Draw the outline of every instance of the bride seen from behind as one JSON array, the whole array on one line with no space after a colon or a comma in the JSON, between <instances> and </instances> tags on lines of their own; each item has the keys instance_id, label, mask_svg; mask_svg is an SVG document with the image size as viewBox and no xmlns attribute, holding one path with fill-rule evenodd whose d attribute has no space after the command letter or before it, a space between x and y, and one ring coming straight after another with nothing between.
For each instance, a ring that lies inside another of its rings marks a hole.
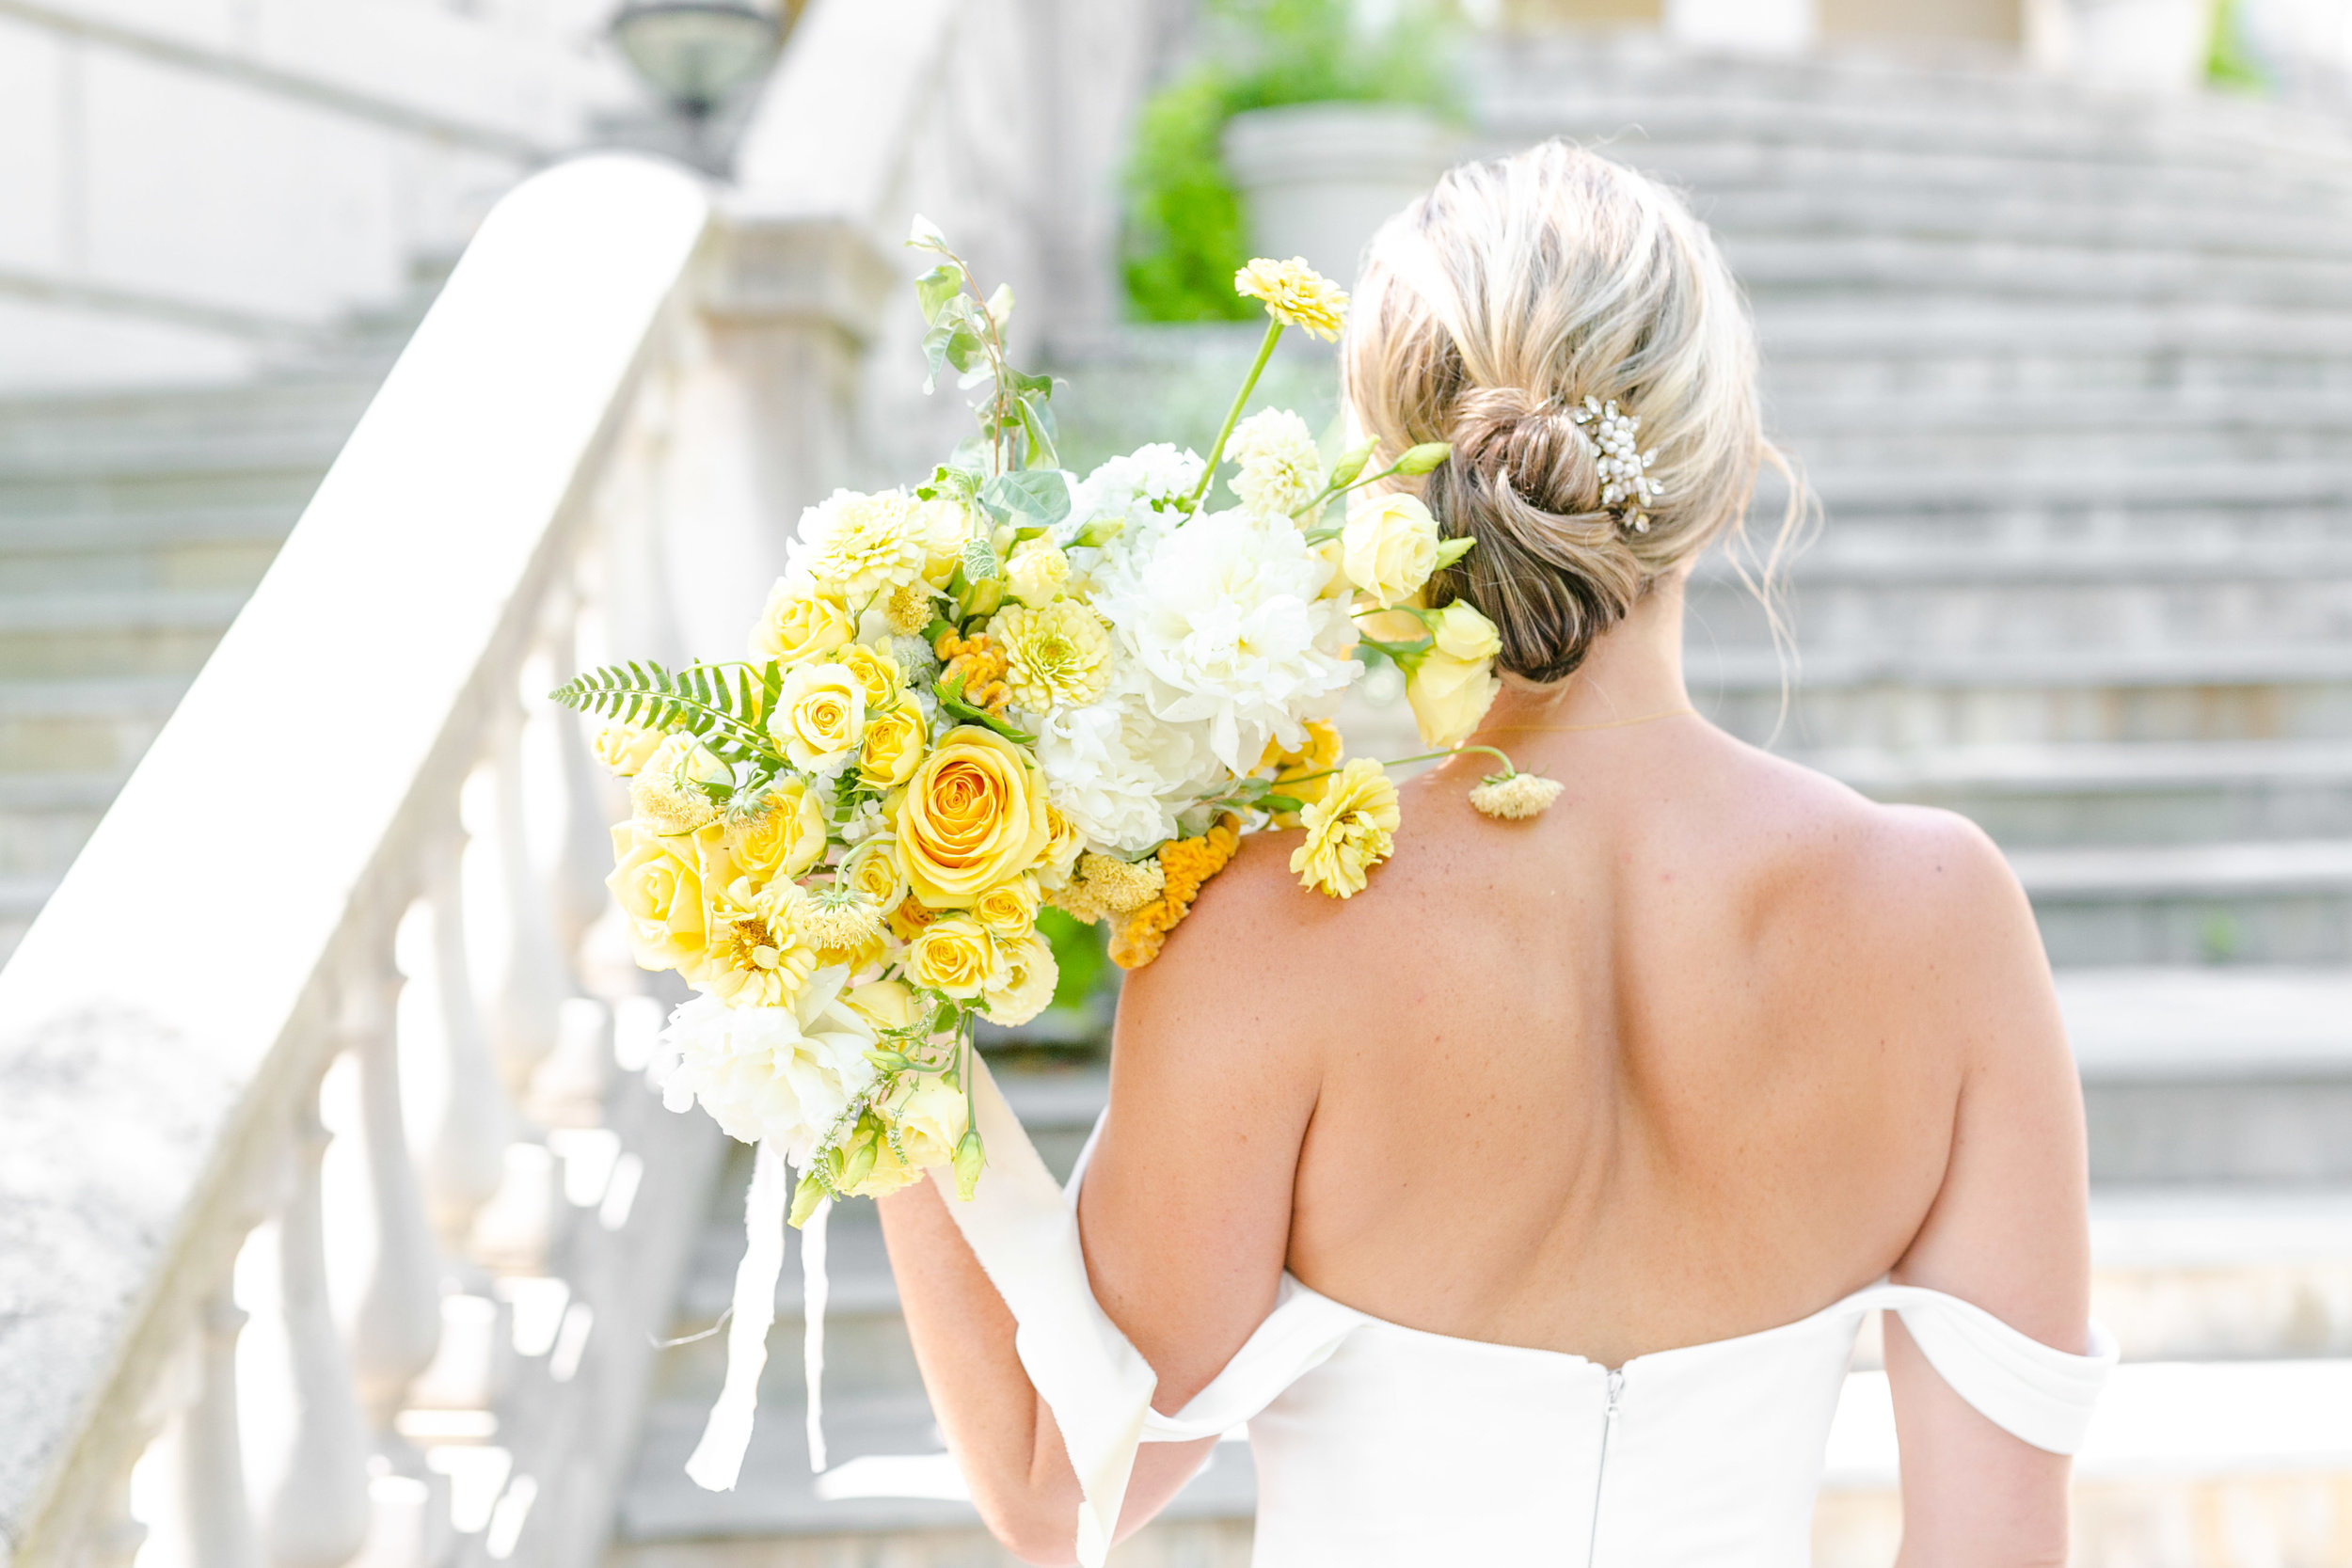
<instances>
[{"instance_id":1,"label":"bride seen from behind","mask_svg":"<svg viewBox=\"0 0 2352 1568\"><path fill-rule=\"evenodd\" d=\"M1343 354L1349 417L1388 451L1446 440L1454 458L1419 485L1445 532L1479 543L1428 585L1428 605L1466 598L1500 628L1505 685L1474 737L1566 787L1543 816L1497 822L1465 800L1483 762L1454 759L1402 787L1403 832L1371 897L1336 901L1304 890L1288 863L1296 834L1254 834L1120 1001L1107 1115L1085 1171L1077 1212L1094 1296L1155 1372L1163 1415L1267 1360L1276 1319L1328 1324L1337 1348L1297 1356L1247 1401L1261 1476L1261 1568L1466 1560L1491 1551L1579 1564L1804 1563L1822 1442L1861 1314L1883 1304L1901 1459L1905 1566L2063 1562L2068 1458L2109 1351L2089 1324L2085 1142L2079 1092L2030 909L1997 851L1973 825L1943 812L1883 805L1729 736L1692 711L1681 665L1685 585L1697 559L1736 533L1762 462L1753 326L1713 241L1673 195L1611 161L1558 144L1453 172L1375 240ZM1079 1486L1055 1421L1016 1354L1014 1321L930 1182L881 1200L905 1314L939 1419L991 1529L1028 1561L1072 1562ZM1662 495L1612 494L1585 399L1638 416ZM1213 1440L1145 1444L1119 1530L1150 1519L1204 1461Z\"/></svg>"}]
</instances>

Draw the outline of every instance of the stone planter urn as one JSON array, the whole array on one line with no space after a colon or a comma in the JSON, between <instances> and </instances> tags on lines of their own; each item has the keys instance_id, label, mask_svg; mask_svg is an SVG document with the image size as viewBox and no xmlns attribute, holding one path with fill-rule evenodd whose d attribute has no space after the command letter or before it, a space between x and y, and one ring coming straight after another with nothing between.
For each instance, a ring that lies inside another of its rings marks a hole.
<instances>
[{"instance_id":1,"label":"stone planter urn","mask_svg":"<svg viewBox=\"0 0 2352 1568\"><path fill-rule=\"evenodd\" d=\"M1243 198L1253 254L1281 260L1301 255L1319 271L1345 284L1354 280L1366 245L1381 223L1422 194L1459 155L1460 135L1425 109L1391 104L1327 103L1254 110L1233 116L1222 136L1225 160Z\"/></svg>"}]
</instances>

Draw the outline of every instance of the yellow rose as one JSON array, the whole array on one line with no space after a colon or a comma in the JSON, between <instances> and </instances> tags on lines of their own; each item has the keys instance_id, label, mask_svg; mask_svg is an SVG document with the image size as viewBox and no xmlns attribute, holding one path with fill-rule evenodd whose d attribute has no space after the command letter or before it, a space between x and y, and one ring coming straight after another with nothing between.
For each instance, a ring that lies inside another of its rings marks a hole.
<instances>
[{"instance_id":1,"label":"yellow rose","mask_svg":"<svg viewBox=\"0 0 2352 1568\"><path fill-rule=\"evenodd\" d=\"M829 656L854 640L855 625L843 602L821 593L805 575L796 575L777 581L750 640L750 657L755 660L773 659L787 666Z\"/></svg>"},{"instance_id":2,"label":"yellow rose","mask_svg":"<svg viewBox=\"0 0 2352 1568\"><path fill-rule=\"evenodd\" d=\"M1290 869L1301 875L1301 885L1344 899L1366 887L1368 870L1391 855L1400 816L1395 790L1375 760L1352 760L1332 781L1324 800L1300 814L1308 835L1290 859Z\"/></svg>"},{"instance_id":3,"label":"yellow rose","mask_svg":"<svg viewBox=\"0 0 2352 1568\"><path fill-rule=\"evenodd\" d=\"M786 674L775 710L768 717L767 729L796 768L830 776L837 773L865 734L866 707L864 683L849 669L837 662L798 665Z\"/></svg>"},{"instance_id":4,"label":"yellow rose","mask_svg":"<svg viewBox=\"0 0 2352 1568\"><path fill-rule=\"evenodd\" d=\"M1013 551L1006 566L1010 592L1014 597L1031 608L1041 608L1061 595L1071 577L1071 565L1066 554L1048 538L1041 537L1021 543Z\"/></svg>"},{"instance_id":5,"label":"yellow rose","mask_svg":"<svg viewBox=\"0 0 2352 1568\"><path fill-rule=\"evenodd\" d=\"M1438 652L1462 660L1493 659L1502 648L1498 630L1491 621L1468 602L1457 599L1436 612L1436 623L1430 630Z\"/></svg>"},{"instance_id":6,"label":"yellow rose","mask_svg":"<svg viewBox=\"0 0 2352 1568\"><path fill-rule=\"evenodd\" d=\"M1001 978L984 991L984 1014L992 1022L1008 1027L1028 1023L1051 1005L1058 983L1058 971L1049 942L1033 931L1018 942L1005 945L1000 962Z\"/></svg>"},{"instance_id":7,"label":"yellow rose","mask_svg":"<svg viewBox=\"0 0 2352 1568\"><path fill-rule=\"evenodd\" d=\"M886 834L866 840L847 854L839 871L839 879L879 909L892 911L907 898L908 890L898 860L896 839Z\"/></svg>"},{"instance_id":8,"label":"yellow rose","mask_svg":"<svg viewBox=\"0 0 2352 1568\"><path fill-rule=\"evenodd\" d=\"M1048 812L1049 841L1033 873L1041 891L1052 891L1067 885L1073 869L1085 847L1085 841L1075 825L1049 801Z\"/></svg>"},{"instance_id":9,"label":"yellow rose","mask_svg":"<svg viewBox=\"0 0 2352 1568\"><path fill-rule=\"evenodd\" d=\"M871 721L864 739L859 765L860 781L876 789L889 790L907 782L923 759L927 735L920 710L909 702L881 713Z\"/></svg>"},{"instance_id":10,"label":"yellow rose","mask_svg":"<svg viewBox=\"0 0 2352 1568\"><path fill-rule=\"evenodd\" d=\"M1362 499L1351 509L1341 536L1343 566L1349 581L1381 607L1391 606L1417 594L1436 568L1439 534L1435 519L1418 498L1398 491Z\"/></svg>"},{"instance_id":11,"label":"yellow rose","mask_svg":"<svg viewBox=\"0 0 2352 1568\"><path fill-rule=\"evenodd\" d=\"M596 736L595 750L597 759L618 777L629 777L639 773L664 740L663 732L618 722L606 725Z\"/></svg>"},{"instance_id":12,"label":"yellow rose","mask_svg":"<svg viewBox=\"0 0 2352 1568\"><path fill-rule=\"evenodd\" d=\"M1001 943L1014 942L1033 930L1041 899L1037 879L1032 873L1025 874L983 892L971 905L972 915Z\"/></svg>"},{"instance_id":13,"label":"yellow rose","mask_svg":"<svg viewBox=\"0 0 2352 1568\"><path fill-rule=\"evenodd\" d=\"M936 1074L919 1074L898 1102L880 1111L884 1127L877 1129L872 1167L842 1189L850 1196L884 1196L920 1180L927 1168L950 1164L967 1125L969 1108L965 1096Z\"/></svg>"},{"instance_id":14,"label":"yellow rose","mask_svg":"<svg viewBox=\"0 0 2352 1568\"><path fill-rule=\"evenodd\" d=\"M649 970L691 969L701 961L707 943L705 900L695 839L660 834L632 820L612 828L616 865L607 881L626 919L632 949L639 966Z\"/></svg>"},{"instance_id":15,"label":"yellow rose","mask_svg":"<svg viewBox=\"0 0 2352 1568\"><path fill-rule=\"evenodd\" d=\"M845 994L846 1003L881 1032L904 1031L917 1022L918 1014L914 991L904 983L897 980L878 980L854 988Z\"/></svg>"},{"instance_id":16,"label":"yellow rose","mask_svg":"<svg viewBox=\"0 0 2352 1568\"><path fill-rule=\"evenodd\" d=\"M800 875L824 855L828 834L822 803L818 794L800 779L778 780L749 810L728 815L721 824L720 846L725 857L726 874L723 885L741 876L759 883Z\"/></svg>"},{"instance_id":17,"label":"yellow rose","mask_svg":"<svg viewBox=\"0 0 2352 1568\"><path fill-rule=\"evenodd\" d=\"M934 909L966 907L985 890L1031 867L1051 839L1043 784L1033 758L1013 743L977 725L950 730L911 778L895 808L898 859L914 895L926 906Z\"/></svg>"},{"instance_id":18,"label":"yellow rose","mask_svg":"<svg viewBox=\"0 0 2352 1568\"><path fill-rule=\"evenodd\" d=\"M841 651L834 661L857 677L866 693L867 713L874 714L887 710L898 703L903 690L903 674L895 657L885 650L865 644L852 644Z\"/></svg>"},{"instance_id":19,"label":"yellow rose","mask_svg":"<svg viewBox=\"0 0 2352 1568\"><path fill-rule=\"evenodd\" d=\"M1432 748L1448 749L1461 745L1474 734L1502 687L1487 659L1462 659L1438 650L1426 655L1406 680L1406 695L1424 742Z\"/></svg>"},{"instance_id":20,"label":"yellow rose","mask_svg":"<svg viewBox=\"0 0 2352 1568\"><path fill-rule=\"evenodd\" d=\"M904 957L905 970L914 984L960 1000L975 999L1002 977L996 945L987 931L972 915L960 912L944 915L922 928L909 943Z\"/></svg>"}]
</instances>

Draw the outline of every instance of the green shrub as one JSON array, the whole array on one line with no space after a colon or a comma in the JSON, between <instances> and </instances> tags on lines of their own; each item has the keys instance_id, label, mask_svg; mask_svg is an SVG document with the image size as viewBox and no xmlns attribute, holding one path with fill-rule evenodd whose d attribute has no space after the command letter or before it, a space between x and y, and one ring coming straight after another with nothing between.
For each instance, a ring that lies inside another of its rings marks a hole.
<instances>
[{"instance_id":1,"label":"green shrub","mask_svg":"<svg viewBox=\"0 0 2352 1568\"><path fill-rule=\"evenodd\" d=\"M1452 70L1452 12L1445 0L1409 2L1395 22L1375 35L1353 25L1350 0L1207 0L1213 41L1206 59L1153 96L1143 108L1127 177L1128 209L1121 261L1133 314L1150 322L1249 320L1255 309L1232 293L1232 277L1248 259L1246 215L1221 156L1219 140L1227 119L1244 110L1318 102L1404 103L1452 112L1455 102Z\"/></svg>"}]
</instances>

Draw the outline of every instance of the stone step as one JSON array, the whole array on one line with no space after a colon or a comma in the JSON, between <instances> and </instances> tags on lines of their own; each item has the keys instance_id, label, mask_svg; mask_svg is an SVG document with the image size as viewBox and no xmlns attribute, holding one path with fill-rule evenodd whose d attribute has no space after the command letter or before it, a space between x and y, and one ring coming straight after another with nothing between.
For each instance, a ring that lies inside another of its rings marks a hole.
<instances>
[{"instance_id":1,"label":"stone step","mask_svg":"<svg viewBox=\"0 0 2352 1568\"><path fill-rule=\"evenodd\" d=\"M0 595L54 591L188 590L247 590L259 581L298 517L299 507L283 505L153 512L125 515L0 517Z\"/></svg>"},{"instance_id":2,"label":"stone step","mask_svg":"<svg viewBox=\"0 0 2352 1568\"><path fill-rule=\"evenodd\" d=\"M1717 644L1696 625L1685 642L1690 684L1697 707L1734 733L1758 743L1799 752L1860 748L1916 750L1985 744L2058 744L2333 739L2352 731L2352 649L2310 647L2042 652L1830 649L1785 664L1768 646Z\"/></svg>"},{"instance_id":3,"label":"stone step","mask_svg":"<svg viewBox=\"0 0 2352 1568\"><path fill-rule=\"evenodd\" d=\"M337 451L374 395L375 384L364 378L281 377L226 387L0 398L0 483L28 478L123 469L149 471L161 467L213 468L255 458L274 467L291 453L311 462Z\"/></svg>"},{"instance_id":4,"label":"stone step","mask_svg":"<svg viewBox=\"0 0 2352 1568\"><path fill-rule=\"evenodd\" d=\"M2352 962L2352 839L2316 839L2141 846L2071 846L2012 849L2010 861L2031 898L2051 961L2058 966L2176 965L2217 963L2330 965Z\"/></svg>"},{"instance_id":5,"label":"stone step","mask_svg":"<svg viewBox=\"0 0 2352 1568\"><path fill-rule=\"evenodd\" d=\"M185 674L90 679L0 678L0 773L126 774L143 753L189 686Z\"/></svg>"},{"instance_id":6,"label":"stone step","mask_svg":"<svg viewBox=\"0 0 2352 1568\"><path fill-rule=\"evenodd\" d=\"M1869 748L1804 753L1799 759L1880 800L1940 806L1969 816L2006 847L2352 837L2352 742L2332 739L2299 742L2251 741L2136 745L1994 745L1899 751Z\"/></svg>"},{"instance_id":7,"label":"stone step","mask_svg":"<svg viewBox=\"0 0 2352 1568\"><path fill-rule=\"evenodd\" d=\"M2307 968L2152 966L2061 969L2058 990L2086 1092L2094 1180L2110 1183L2352 1183L2352 969L2338 962Z\"/></svg>"},{"instance_id":8,"label":"stone step","mask_svg":"<svg viewBox=\"0 0 2352 1568\"><path fill-rule=\"evenodd\" d=\"M2115 1336L2128 1361L2212 1361L2352 1357L2352 1191L2342 1187L2111 1187L2092 1190L2093 1316Z\"/></svg>"},{"instance_id":9,"label":"stone step","mask_svg":"<svg viewBox=\"0 0 2352 1568\"><path fill-rule=\"evenodd\" d=\"M2120 248L1904 235L1724 235L1724 253L1749 293L1759 300L1787 295L1839 299L1876 293L1910 300L1921 295L1952 299L1979 297L2110 302L2224 299L2278 309L2341 309L2352 295L2344 262L2329 260Z\"/></svg>"},{"instance_id":10,"label":"stone step","mask_svg":"<svg viewBox=\"0 0 2352 1568\"><path fill-rule=\"evenodd\" d=\"M129 590L125 591L0 595L0 677L91 677L193 674L201 665L244 604L246 594L240 590Z\"/></svg>"},{"instance_id":11,"label":"stone step","mask_svg":"<svg viewBox=\"0 0 2352 1568\"><path fill-rule=\"evenodd\" d=\"M1922 551L1907 557L1886 549L1812 550L1792 562L1779 608L1807 658L1893 656L1914 649L1947 655L2113 655L2141 649L2180 654L2247 647L2337 649L2352 647L2352 558L2341 549L2282 549L2268 557L2251 550L2228 560L2196 549L2126 551L2104 548ZM1687 611L1695 634L1731 645L1769 643L1772 632L1764 603L1728 569L1706 572L1692 584Z\"/></svg>"},{"instance_id":12,"label":"stone step","mask_svg":"<svg viewBox=\"0 0 2352 1568\"><path fill-rule=\"evenodd\" d=\"M59 876L81 848L120 787L122 776L112 772L67 773L0 773L0 877L27 876L49 878Z\"/></svg>"},{"instance_id":13,"label":"stone step","mask_svg":"<svg viewBox=\"0 0 2352 1568\"><path fill-rule=\"evenodd\" d=\"M2305 199L2219 208L2137 182L2119 182L2095 195L2039 182L2021 188L1944 185L1906 169L1890 169L1884 183L1861 180L1827 186L1804 179L1774 189L1710 182L1696 210L1728 246L1810 242L1841 245L1896 239L1971 252L2015 247L2026 252L2087 253L2129 261L2342 267L2352 261L2352 224Z\"/></svg>"}]
</instances>

